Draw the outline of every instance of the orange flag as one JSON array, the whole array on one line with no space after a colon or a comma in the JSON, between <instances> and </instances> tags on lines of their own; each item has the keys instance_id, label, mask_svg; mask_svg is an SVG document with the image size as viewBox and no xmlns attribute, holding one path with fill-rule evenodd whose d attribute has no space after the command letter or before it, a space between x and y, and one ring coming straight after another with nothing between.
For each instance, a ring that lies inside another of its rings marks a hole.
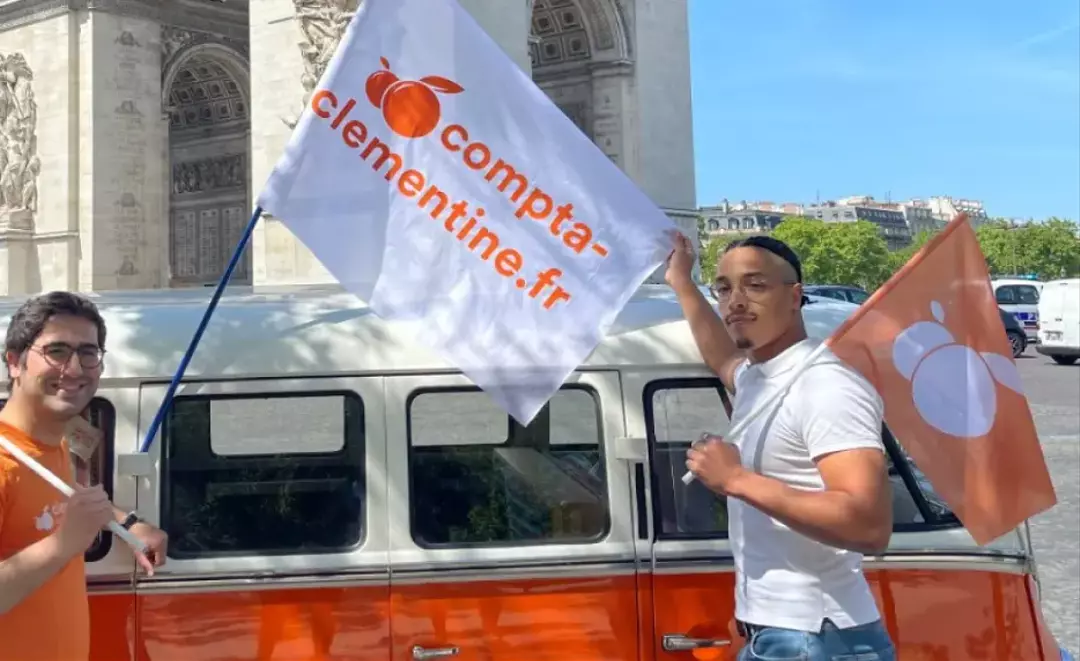
<instances>
[{"instance_id":1,"label":"orange flag","mask_svg":"<svg viewBox=\"0 0 1080 661\"><path fill-rule=\"evenodd\" d=\"M1032 416L992 290L986 262L967 216L960 214L880 288L828 340L831 350L873 382L885 403L885 419L897 439L979 544L986 544L1015 528L1028 518L1055 505L1057 501Z\"/></svg>"}]
</instances>

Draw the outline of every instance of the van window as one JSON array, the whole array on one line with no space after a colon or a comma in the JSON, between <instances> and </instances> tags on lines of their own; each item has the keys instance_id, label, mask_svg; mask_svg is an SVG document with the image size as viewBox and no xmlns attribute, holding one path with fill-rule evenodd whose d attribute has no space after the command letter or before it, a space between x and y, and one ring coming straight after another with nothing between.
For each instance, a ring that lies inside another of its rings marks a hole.
<instances>
[{"instance_id":1,"label":"van window","mask_svg":"<svg viewBox=\"0 0 1080 661\"><path fill-rule=\"evenodd\" d=\"M655 381L646 386L644 399L653 485L653 507L655 515L657 539L679 539L727 536L727 513L725 499L709 490L696 480L687 485L680 480L686 471L686 451L705 431L721 436L730 428L724 405L728 395L717 378ZM958 525L959 521L885 427L884 438L889 455L889 476L892 484L894 529L898 531L920 530L925 528Z\"/></svg>"},{"instance_id":2,"label":"van window","mask_svg":"<svg viewBox=\"0 0 1080 661\"><path fill-rule=\"evenodd\" d=\"M112 453L114 437L115 410L109 401L101 397L94 397L81 415L100 435L96 446L86 459L74 450L70 454L72 473L76 482L84 486L101 485L111 499L113 495L112 472ZM93 562L105 558L111 545L111 532L101 531L84 555L85 562ZM7 400L0 397L0 410ZM69 437L69 448L72 441Z\"/></svg>"},{"instance_id":3,"label":"van window","mask_svg":"<svg viewBox=\"0 0 1080 661\"><path fill-rule=\"evenodd\" d=\"M696 480L687 485L681 479L686 471L686 454L690 446L705 432L721 436L729 430L729 423L724 404L726 395L718 379L696 379L679 382L669 382L665 385L651 384L646 393L646 421L649 426L649 447L653 478L653 506L658 539L664 537L727 534L727 514L726 501Z\"/></svg>"},{"instance_id":4,"label":"van window","mask_svg":"<svg viewBox=\"0 0 1080 661\"><path fill-rule=\"evenodd\" d=\"M352 391L181 397L175 399L163 426L162 528L170 535L169 555L180 559L231 555L341 552L357 546L362 541L364 486L364 419L361 399Z\"/></svg>"},{"instance_id":5,"label":"van window","mask_svg":"<svg viewBox=\"0 0 1080 661\"><path fill-rule=\"evenodd\" d=\"M411 531L414 541L422 547L596 542L607 532L609 519L606 478L598 401L591 390L570 385L557 392L527 428L506 415L482 390L422 390L411 395L408 407Z\"/></svg>"}]
</instances>

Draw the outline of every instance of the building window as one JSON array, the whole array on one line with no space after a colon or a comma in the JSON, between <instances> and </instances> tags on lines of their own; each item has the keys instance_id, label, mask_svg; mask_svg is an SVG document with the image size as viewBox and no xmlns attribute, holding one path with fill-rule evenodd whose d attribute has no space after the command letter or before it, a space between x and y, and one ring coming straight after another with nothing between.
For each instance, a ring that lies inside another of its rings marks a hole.
<instances>
[{"instance_id":1,"label":"building window","mask_svg":"<svg viewBox=\"0 0 1080 661\"><path fill-rule=\"evenodd\" d=\"M77 421L73 421L65 438L68 444L73 477L77 483L83 486L101 485L112 500L113 494L113 485L112 481L115 410L109 401L101 397L94 397ZM102 530L84 555L86 562L95 562L108 554L112 541L112 533ZM8 400L0 397L0 410Z\"/></svg>"},{"instance_id":2,"label":"building window","mask_svg":"<svg viewBox=\"0 0 1080 661\"><path fill-rule=\"evenodd\" d=\"M424 547L517 545L533 543L586 543L599 541L609 529L609 515L599 408L594 394L586 388L568 386L556 393L528 427L523 427L503 412L486 393L475 389L431 390L415 392L408 403L411 533L417 544Z\"/></svg>"},{"instance_id":3,"label":"building window","mask_svg":"<svg viewBox=\"0 0 1080 661\"><path fill-rule=\"evenodd\" d=\"M362 542L364 485L364 417L361 399L353 392L277 393L262 395L221 395L176 398L163 426L162 526L170 535L169 556L185 558L262 554L327 553L353 549Z\"/></svg>"}]
</instances>

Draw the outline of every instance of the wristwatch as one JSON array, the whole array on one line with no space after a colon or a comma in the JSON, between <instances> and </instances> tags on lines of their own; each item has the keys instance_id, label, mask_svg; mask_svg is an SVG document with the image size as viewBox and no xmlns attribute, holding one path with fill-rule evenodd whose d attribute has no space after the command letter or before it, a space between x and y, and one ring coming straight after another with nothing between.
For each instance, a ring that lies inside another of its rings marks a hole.
<instances>
[{"instance_id":1,"label":"wristwatch","mask_svg":"<svg viewBox=\"0 0 1080 661\"><path fill-rule=\"evenodd\" d=\"M133 525L139 521L137 514L133 511L128 513L121 525L125 530L130 530Z\"/></svg>"}]
</instances>

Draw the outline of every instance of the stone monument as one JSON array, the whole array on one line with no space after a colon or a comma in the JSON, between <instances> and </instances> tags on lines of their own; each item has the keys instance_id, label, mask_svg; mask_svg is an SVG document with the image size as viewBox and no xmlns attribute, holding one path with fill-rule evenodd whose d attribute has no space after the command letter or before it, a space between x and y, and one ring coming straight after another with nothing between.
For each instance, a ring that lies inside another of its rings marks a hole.
<instances>
[{"instance_id":1,"label":"stone monument","mask_svg":"<svg viewBox=\"0 0 1080 661\"><path fill-rule=\"evenodd\" d=\"M212 286L221 275L248 220L255 197L280 156L301 108L325 67L360 0L11 0L0 4L0 294L23 294L52 289L92 290ZM693 237L696 223L686 0L459 0L492 38L604 152ZM294 284L332 281L318 261L275 219L261 221L233 276L234 284Z\"/></svg>"}]
</instances>

